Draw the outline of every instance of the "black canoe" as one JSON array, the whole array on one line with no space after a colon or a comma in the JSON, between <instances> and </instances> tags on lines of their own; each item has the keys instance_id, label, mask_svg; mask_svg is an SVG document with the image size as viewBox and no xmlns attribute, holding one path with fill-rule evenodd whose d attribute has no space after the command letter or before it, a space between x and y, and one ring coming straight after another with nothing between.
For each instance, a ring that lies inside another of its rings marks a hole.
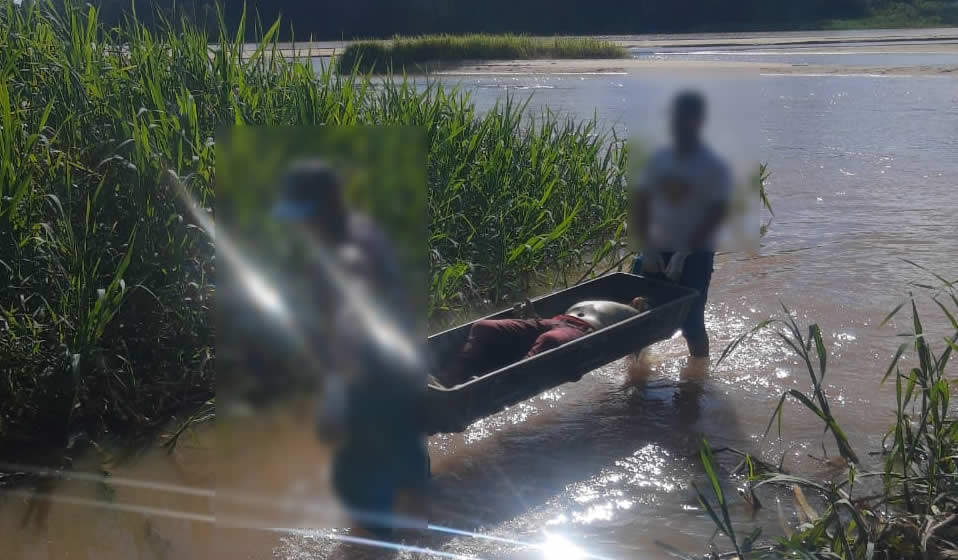
<instances>
[{"instance_id":1,"label":"black canoe","mask_svg":"<svg viewBox=\"0 0 958 560\"><path fill-rule=\"evenodd\" d=\"M446 378L443 374L467 339L472 323L467 323L428 337L428 347L434 366L433 376L446 386L430 383L427 388L425 416L428 434L461 432L474 422L564 383L577 381L588 372L671 336L678 330L688 313L698 292L670 283L622 272L611 274L532 300L539 316L548 317L560 314L574 304L586 300L609 300L627 303L636 296L647 296L653 304L651 309L637 316L589 334L564 345L461 383ZM482 319L500 319L513 317L513 309L508 309Z\"/></svg>"}]
</instances>

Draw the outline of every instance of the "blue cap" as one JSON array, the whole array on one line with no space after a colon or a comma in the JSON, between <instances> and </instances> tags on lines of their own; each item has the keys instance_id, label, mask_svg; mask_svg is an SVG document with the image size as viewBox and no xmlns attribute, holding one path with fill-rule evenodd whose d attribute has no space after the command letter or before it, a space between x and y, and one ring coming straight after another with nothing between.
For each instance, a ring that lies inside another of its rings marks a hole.
<instances>
[{"instance_id":1,"label":"blue cap","mask_svg":"<svg viewBox=\"0 0 958 560\"><path fill-rule=\"evenodd\" d=\"M336 203L343 182L336 172L322 160L317 158L309 158L293 162L280 179L280 186L282 193L272 210L272 214L275 219L287 221L299 221L313 218L322 210L322 206Z\"/></svg>"}]
</instances>

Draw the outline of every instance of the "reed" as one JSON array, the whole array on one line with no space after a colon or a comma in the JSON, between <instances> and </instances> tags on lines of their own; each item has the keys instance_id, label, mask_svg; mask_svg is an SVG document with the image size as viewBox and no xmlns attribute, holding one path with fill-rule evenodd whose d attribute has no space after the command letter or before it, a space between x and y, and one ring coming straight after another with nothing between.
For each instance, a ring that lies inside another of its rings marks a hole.
<instances>
[{"instance_id":1,"label":"reed","mask_svg":"<svg viewBox=\"0 0 958 560\"><path fill-rule=\"evenodd\" d=\"M779 402L771 419L781 421L783 403L790 397L821 418L826 430L832 433L846 469L845 477L819 482L784 474L773 468L759 474L750 469L746 477L747 497L755 497L754 490L765 485L790 486L796 497L796 508L806 517L806 523L794 530L786 527L786 536L760 543L761 527L739 541L733 528L716 463L707 442L703 441L701 457L712 492L698 491L699 500L720 531L726 535L739 558L831 558L862 560L874 558L934 559L958 557L958 421L949 400L954 381L945 371L953 352L958 350L958 280L951 281L933 274L938 283L921 285L947 319L948 331L934 335L924 329L913 294L886 317L884 324L906 306L912 311L911 328L882 377L882 384L893 378L897 406L894 424L886 434L878 454L884 457L883 468L871 468L861 463L828 406L823 387L827 353L817 325L811 325L805 338L787 310L784 321L765 321L733 341L725 350L722 359L757 331L772 327L806 367L810 374L811 394L790 389ZM868 478L882 481L879 493L859 490ZM810 491L820 505L821 513L815 511L796 487ZM904 366L901 360L909 348L914 351L917 362Z\"/></svg>"},{"instance_id":2,"label":"reed","mask_svg":"<svg viewBox=\"0 0 958 560\"><path fill-rule=\"evenodd\" d=\"M338 59L337 66L341 72L350 73L357 69L361 71L377 73L411 71L427 63L444 63L471 60L503 60L551 58L570 59L623 58L628 54L624 48L609 41L584 37L562 37L548 38L508 34L500 35L479 34L453 35L440 34L411 37L396 37L389 41L361 41L349 44Z\"/></svg>"}]
</instances>

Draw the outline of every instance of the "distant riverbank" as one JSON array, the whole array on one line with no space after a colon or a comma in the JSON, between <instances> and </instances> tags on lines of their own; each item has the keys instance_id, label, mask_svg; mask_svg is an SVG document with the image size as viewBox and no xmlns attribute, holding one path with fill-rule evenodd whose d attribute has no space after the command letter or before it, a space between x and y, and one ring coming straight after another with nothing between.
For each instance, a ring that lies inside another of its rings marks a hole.
<instances>
[{"instance_id":1,"label":"distant riverbank","mask_svg":"<svg viewBox=\"0 0 958 560\"><path fill-rule=\"evenodd\" d=\"M792 47L836 46L846 44L873 46L885 44L908 45L912 48L921 48L922 43L952 44L958 47L958 28L946 28L865 30L773 32L676 34L606 35L590 37L626 49L718 48L779 47L783 48ZM313 57L329 57L341 54L355 41L316 41L311 42L277 42L277 52L286 57L304 58ZM259 44L247 44L244 48L245 55L250 57L256 50ZM570 39L576 37L558 36L547 39ZM384 40L379 42L387 46L392 41Z\"/></svg>"}]
</instances>

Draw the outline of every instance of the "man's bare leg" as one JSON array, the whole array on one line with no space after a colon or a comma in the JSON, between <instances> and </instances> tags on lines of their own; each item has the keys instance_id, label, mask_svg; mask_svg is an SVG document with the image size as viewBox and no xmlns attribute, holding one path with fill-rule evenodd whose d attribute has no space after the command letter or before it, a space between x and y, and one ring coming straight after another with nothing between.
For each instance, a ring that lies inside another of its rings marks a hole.
<instances>
[{"instance_id":1,"label":"man's bare leg","mask_svg":"<svg viewBox=\"0 0 958 560\"><path fill-rule=\"evenodd\" d=\"M709 358L709 341L707 336L703 336L700 340L687 340L690 355L687 363L680 373L680 379L683 381L698 382L704 381L708 374Z\"/></svg>"},{"instance_id":2,"label":"man's bare leg","mask_svg":"<svg viewBox=\"0 0 958 560\"><path fill-rule=\"evenodd\" d=\"M700 400L709 371L708 339L704 337L703 341L696 344L689 343L690 355L686 364L680 371L678 391L676 395L676 403L680 415L688 426L698 422L701 410Z\"/></svg>"},{"instance_id":3,"label":"man's bare leg","mask_svg":"<svg viewBox=\"0 0 958 560\"><path fill-rule=\"evenodd\" d=\"M626 384L633 385L641 386L646 384L653 373L650 361L648 357L648 349L644 348L639 352L628 356L626 363Z\"/></svg>"},{"instance_id":4,"label":"man's bare leg","mask_svg":"<svg viewBox=\"0 0 958 560\"><path fill-rule=\"evenodd\" d=\"M690 357L708 359L710 352L710 348L708 336L706 335L699 340L693 341L687 340Z\"/></svg>"}]
</instances>

